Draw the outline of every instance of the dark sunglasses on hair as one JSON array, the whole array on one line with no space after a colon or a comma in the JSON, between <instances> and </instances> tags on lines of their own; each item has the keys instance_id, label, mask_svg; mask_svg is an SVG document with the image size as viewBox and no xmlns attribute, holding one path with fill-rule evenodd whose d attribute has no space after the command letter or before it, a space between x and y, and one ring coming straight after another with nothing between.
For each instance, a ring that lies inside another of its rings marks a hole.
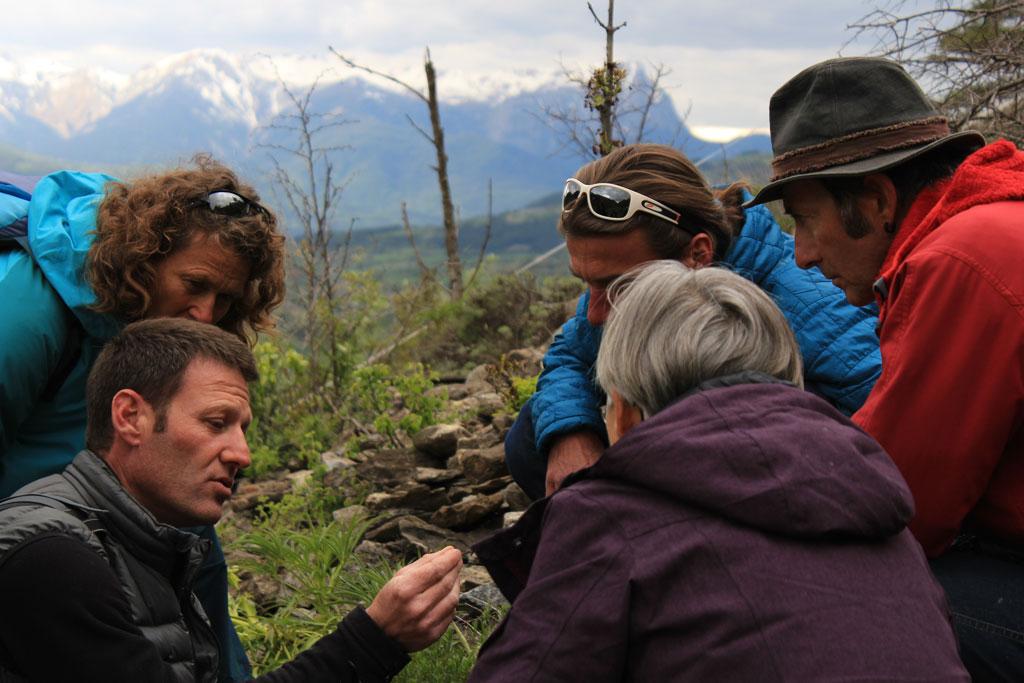
<instances>
[{"instance_id":1,"label":"dark sunglasses on hair","mask_svg":"<svg viewBox=\"0 0 1024 683\"><path fill-rule=\"evenodd\" d=\"M269 211L259 204L232 191L226 190L217 190L209 193L206 197L198 199L193 202L193 206L202 206L217 214L235 217L253 215L257 213L269 216Z\"/></svg>"},{"instance_id":2,"label":"dark sunglasses on hair","mask_svg":"<svg viewBox=\"0 0 1024 683\"><path fill-rule=\"evenodd\" d=\"M611 221L625 221L632 217L636 212L641 211L658 217L678 226L682 214L647 196L621 186L609 183L597 183L589 186L574 178L570 178L566 181L563 191L562 210L567 211L573 208L582 193L587 196L587 205L591 213L598 218Z\"/></svg>"}]
</instances>

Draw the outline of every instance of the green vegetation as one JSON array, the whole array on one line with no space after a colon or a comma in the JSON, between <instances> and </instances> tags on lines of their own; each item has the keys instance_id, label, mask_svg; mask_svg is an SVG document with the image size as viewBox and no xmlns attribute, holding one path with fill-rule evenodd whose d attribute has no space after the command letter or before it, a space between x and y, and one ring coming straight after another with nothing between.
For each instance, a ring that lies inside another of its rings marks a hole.
<instances>
[{"instance_id":1,"label":"green vegetation","mask_svg":"<svg viewBox=\"0 0 1024 683\"><path fill-rule=\"evenodd\" d=\"M232 563L230 579L235 593L229 609L257 676L279 667L335 629L338 622L356 605L368 605L381 587L388 581L398 567L363 562L354 552L368 523L362 518L339 524L331 518L331 511L344 503L344 497L315 477L310 484L275 504L264 505L248 531L233 521L225 522L219 530L226 546L241 553ZM459 619L435 645L413 656L413 660L395 680L410 683L446 683L466 679L480 645L502 616L493 612L470 622ZM248 587L262 582L277 589L269 596L254 597Z\"/></svg>"}]
</instances>

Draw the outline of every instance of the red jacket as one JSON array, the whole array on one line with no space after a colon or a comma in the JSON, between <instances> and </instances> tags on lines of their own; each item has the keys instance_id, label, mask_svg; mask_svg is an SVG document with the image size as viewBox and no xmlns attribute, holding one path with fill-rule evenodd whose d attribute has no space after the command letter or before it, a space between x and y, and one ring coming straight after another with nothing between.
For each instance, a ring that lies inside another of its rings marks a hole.
<instances>
[{"instance_id":1,"label":"red jacket","mask_svg":"<svg viewBox=\"0 0 1024 683\"><path fill-rule=\"evenodd\" d=\"M917 513L910 527L930 557L943 553L961 528L1015 543L1024 542L1024 435L1021 428L1024 411L1024 153L1005 140L987 146L968 157L950 179L927 188L916 199L898 231L876 285L880 306L880 341L883 373L862 408L853 420L883 445L900 469L914 495Z\"/></svg>"}]
</instances>

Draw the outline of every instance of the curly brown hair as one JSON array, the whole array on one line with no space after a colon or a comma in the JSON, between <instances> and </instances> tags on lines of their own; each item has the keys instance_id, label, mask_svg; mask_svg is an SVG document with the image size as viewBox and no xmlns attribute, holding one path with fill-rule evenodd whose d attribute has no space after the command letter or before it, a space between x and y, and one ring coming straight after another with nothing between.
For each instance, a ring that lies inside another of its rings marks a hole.
<instances>
[{"instance_id":1,"label":"curly brown hair","mask_svg":"<svg viewBox=\"0 0 1024 683\"><path fill-rule=\"evenodd\" d=\"M95 311L117 316L128 323L145 318L152 304L151 295L155 282L157 264L169 254L188 245L196 234L215 236L220 244L234 251L248 263L250 273L244 294L217 324L251 343L257 331L273 327L270 311L282 302L284 294L284 238L277 230L276 217L269 211L253 211L251 215L229 216L212 212L200 201L213 191L228 190L258 204L259 198L252 186L242 183L230 169L205 154L193 158L194 168L181 168L140 178L129 183L117 182L108 185L98 211L96 237L89 251L86 267L86 278L96 295Z\"/></svg>"},{"instance_id":2,"label":"curly brown hair","mask_svg":"<svg viewBox=\"0 0 1024 683\"><path fill-rule=\"evenodd\" d=\"M636 213L630 220L621 222L605 221L590 213L585 197L562 213L558 225L561 235L584 236L626 232L636 228L643 230L651 247L661 258L678 260L693 236L704 232L713 239L715 260L722 260L745 220L742 207L744 183L735 183L724 190L714 191L691 161L678 150L664 145L650 144L635 144L616 149L608 155L581 167L574 177L586 184L609 183L622 186L657 200L681 213L680 229L645 213Z\"/></svg>"}]
</instances>

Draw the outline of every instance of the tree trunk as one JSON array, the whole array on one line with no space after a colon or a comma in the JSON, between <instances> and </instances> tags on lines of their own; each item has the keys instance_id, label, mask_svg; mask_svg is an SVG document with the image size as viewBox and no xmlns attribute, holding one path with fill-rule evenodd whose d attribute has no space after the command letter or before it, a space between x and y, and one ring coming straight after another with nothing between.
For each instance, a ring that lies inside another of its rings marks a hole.
<instances>
[{"instance_id":1,"label":"tree trunk","mask_svg":"<svg viewBox=\"0 0 1024 683\"><path fill-rule=\"evenodd\" d=\"M459 251L459 243L458 226L455 218L447 168L447 157L444 145L444 135L439 112L436 83L436 74L428 52L425 62L425 68L428 90L428 105L432 129L432 135L437 158L436 170L441 194L445 240L451 299L456 300L461 299L463 292L462 269Z\"/></svg>"}]
</instances>

